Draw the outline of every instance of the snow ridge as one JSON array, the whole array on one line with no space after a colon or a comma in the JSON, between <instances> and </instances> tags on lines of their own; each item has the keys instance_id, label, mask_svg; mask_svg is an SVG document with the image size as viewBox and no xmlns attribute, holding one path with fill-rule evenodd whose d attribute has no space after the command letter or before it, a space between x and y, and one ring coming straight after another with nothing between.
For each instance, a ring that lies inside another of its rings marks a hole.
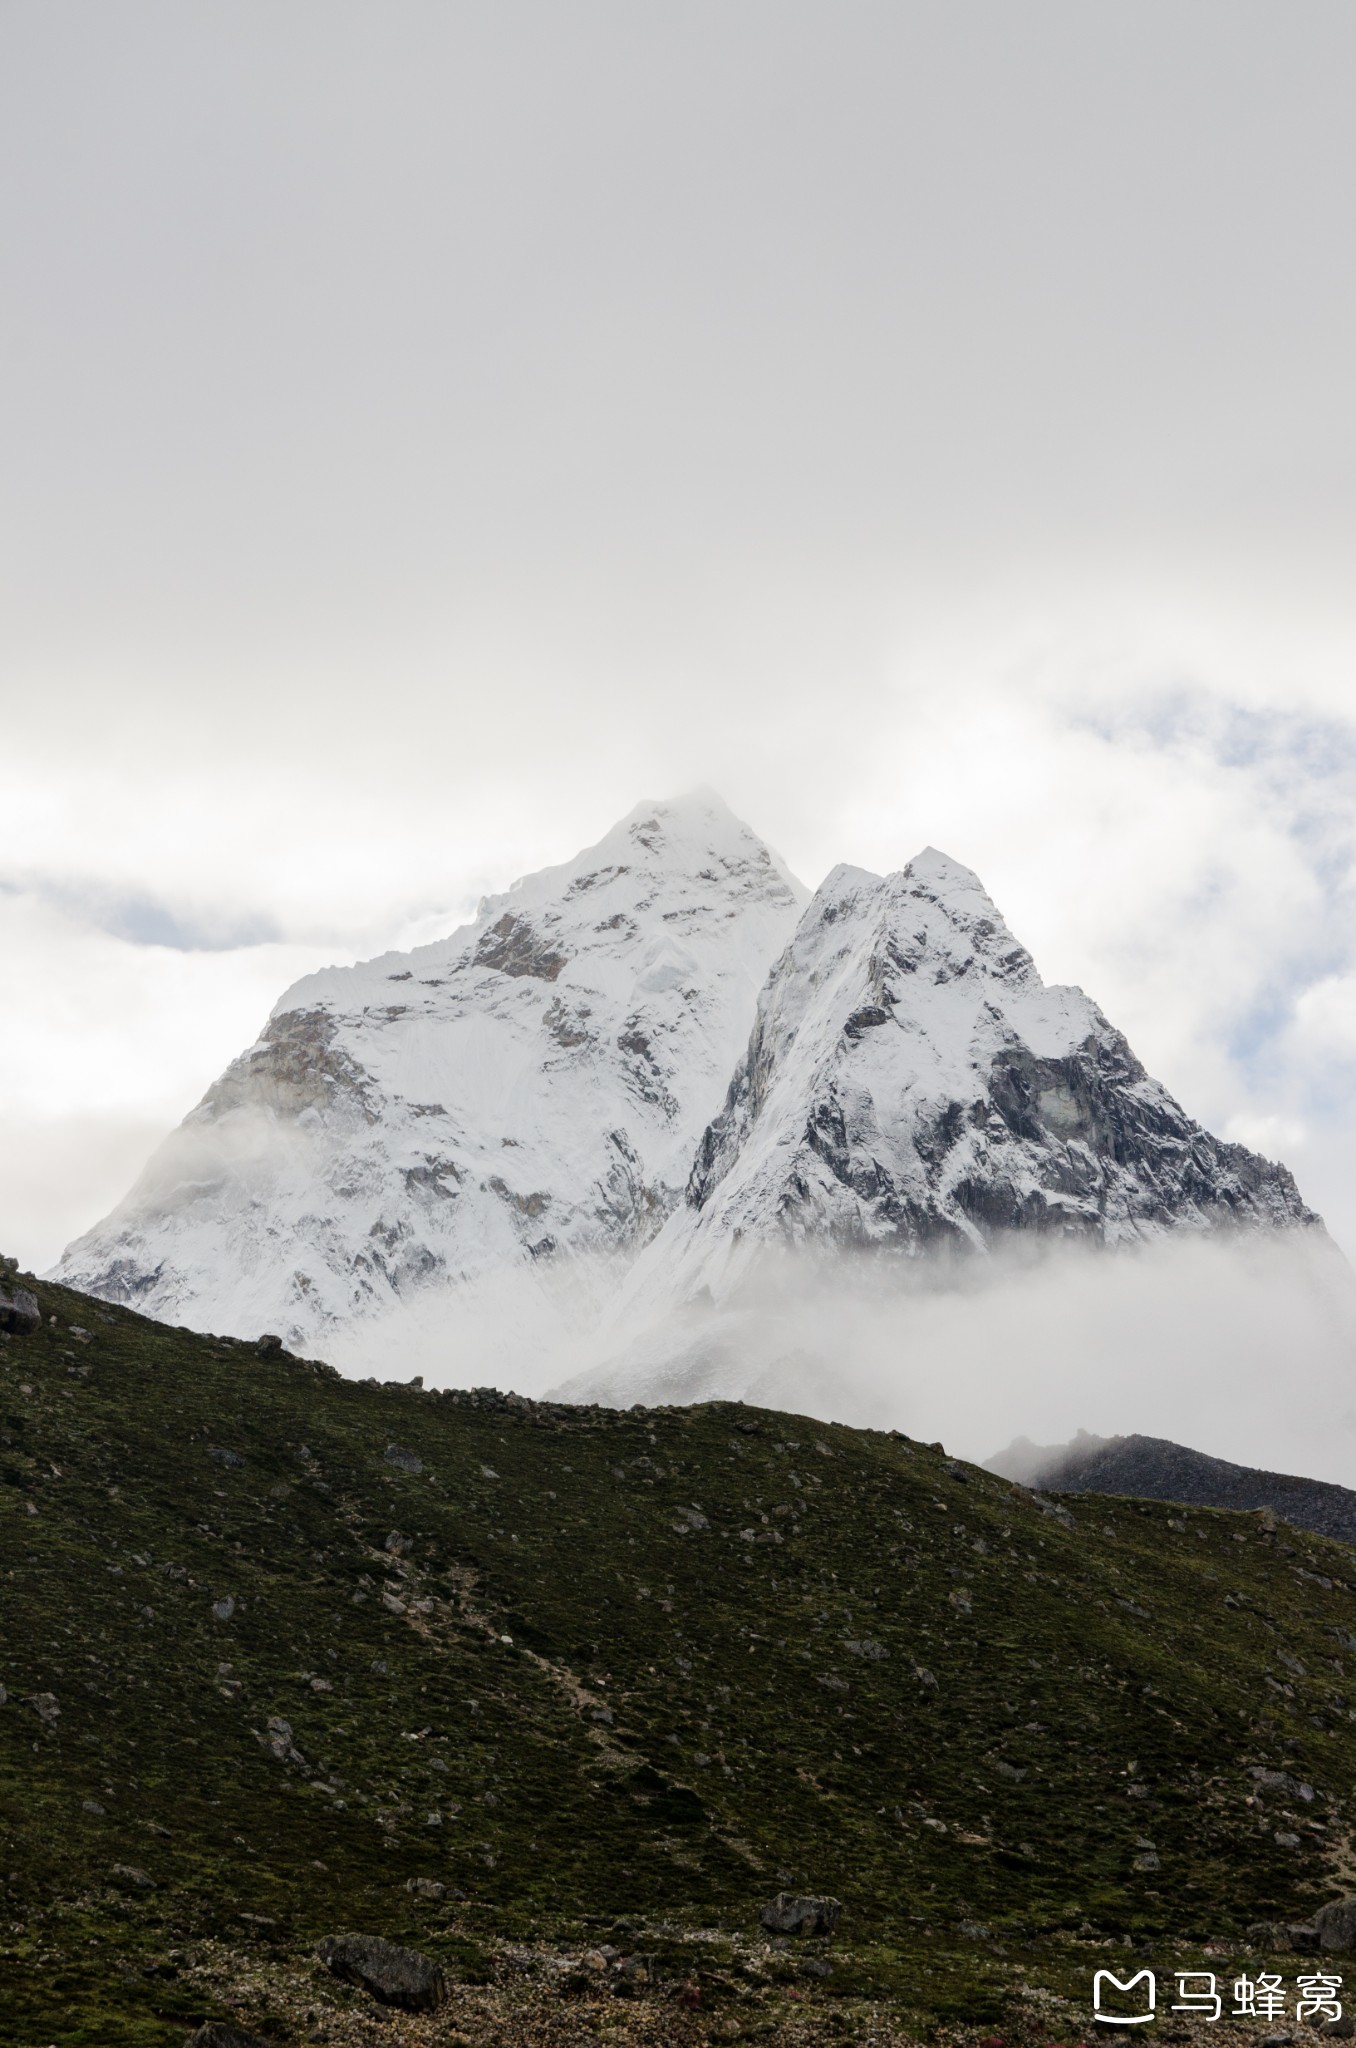
<instances>
[{"instance_id":1,"label":"snow ridge","mask_svg":"<svg viewBox=\"0 0 1356 2048\"><path fill-rule=\"evenodd\" d=\"M816 894L761 993L749 1041L721 1110L699 1143L684 1203L640 1261L626 1295L637 1300L658 1275L678 1299L729 1294L762 1245L815 1244L915 1257L941 1249L981 1253L1010 1232L1079 1239L1118 1248L1168 1231L1317 1225L1286 1170L1204 1132L1146 1072L1095 1004L1077 987L1046 986L972 871L930 847L901 871L883 878L852 867L836 868Z\"/></svg>"}]
</instances>

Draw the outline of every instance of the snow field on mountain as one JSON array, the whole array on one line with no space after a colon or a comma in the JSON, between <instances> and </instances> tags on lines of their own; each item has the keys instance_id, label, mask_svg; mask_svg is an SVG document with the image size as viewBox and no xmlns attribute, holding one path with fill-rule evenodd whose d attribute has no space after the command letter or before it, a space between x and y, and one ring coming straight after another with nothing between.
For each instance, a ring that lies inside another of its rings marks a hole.
<instances>
[{"instance_id":1,"label":"snow field on mountain","mask_svg":"<svg viewBox=\"0 0 1356 2048\"><path fill-rule=\"evenodd\" d=\"M1190 1122L1079 988L1047 987L971 872L930 848L899 873L885 878L839 867L817 891L761 993L748 1046L719 1116L702 1138L686 1199L638 1259L609 1318L619 1334L672 1300L729 1296L764 1246L801 1243L935 1259L941 1250L985 1252L1005 1234L1092 1238L1104 1246L1130 1245L1166 1231L1314 1223L1284 1171L1219 1143Z\"/></svg>"},{"instance_id":2,"label":"snow field on mountain","mask_svg":"<svg viewBox=\"0 0 1356 2048\"><path fill-rule=\"evenodd\" d=\"M718 1105L767 966L791 932L805 892L718 799L701 796L677 804L641 806L594 848L483 903L474 924L429 947L307 977L280 1000L263 1034L174 1135L118 1212L66 1253L62 1275L173 1321L246 1334L266 1323L303 1349L415 1295L536 1261L636 1248L678 1200L698 1134Z\"/></svg>"}]
</instances>

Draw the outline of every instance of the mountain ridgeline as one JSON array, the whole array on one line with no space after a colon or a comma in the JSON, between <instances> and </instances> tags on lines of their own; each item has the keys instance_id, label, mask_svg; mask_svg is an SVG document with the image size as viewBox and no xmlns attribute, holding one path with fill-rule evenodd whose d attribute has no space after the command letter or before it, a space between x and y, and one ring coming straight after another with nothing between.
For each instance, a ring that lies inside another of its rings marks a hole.
<instances>
[{"instance_id":1,"label":"mountain ridgeline","mask_svg":"<svg viewBox=\"0 0 1356 2048\"><path fill-rule=\"evenodd\" d=\"M1049 1491L1124 1495L1246 1511L1267 1511L1298 1527L1356 1545L1356 1492L1337 1484L1232 1463L1164 1439L1137 1434L1109 1439L1081 1432L1070 1444L1041 1447L1021 1438L986 1463L986 1468L1010 1479Z\"/></svg>"},{"instance_id":2,"label":"mountain ridgeline","mask_svg":"<svg viewBox=\"0 0 1356 2048\"><path fill-rule=\"evenodd\" d=\"M810 899L773 853L714 796L642 806L573 862L526 878L437 945L311 976L283 995L265 1029L162 1148L122 1205L65 1253L60 1279L176 1323L246 1336L274 1328L303 1349L370 1322L374 1356L384 1315L493 1275L579 1269L604 1300L722 1298L764 1247L862 1250L914 1260L1028 1236L1122 1248L1171 1232L1321 1230L1285 1169L1204 1132L1142 1068L1124 1039L1079 989L1046 986L972 872L932 849L887 878L839 867Z\"/></svg>"}]
</instances>

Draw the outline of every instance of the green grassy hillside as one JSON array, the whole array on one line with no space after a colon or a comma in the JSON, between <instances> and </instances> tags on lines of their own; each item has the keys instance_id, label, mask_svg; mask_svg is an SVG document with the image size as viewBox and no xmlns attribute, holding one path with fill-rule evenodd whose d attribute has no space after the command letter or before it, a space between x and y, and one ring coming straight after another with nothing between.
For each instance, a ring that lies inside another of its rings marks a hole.
<instances>
[{"instance_id":1,"label":"green grassy hillside","mask_svg":"<svg viewBox=\"0 0 1356 2048\"><path fill-rule=\"evenodd\" d=\"M1022 1985L1078 1998L1094 1967L1136 1948L1168 1958L1242 1939L1250 1922L1297 1919L1346 1886L1356 1725L1344 1668L1356 1655L1356 1560L1346 1547L1240 1515L1088 1497L1060 1510L906 1439L726 1404L622 1414L341 1381L319 1366L166 1327L44 1284L42 1331L0 1341L0 1974L11 2043L168 2044L233 1998L270 2039L345 2038L358 1995L330 1990L307 1961L318 1937L350 1926L408 1941L443 1960L464 1994L467 2039L508 2040L512 2000L556 2000L564 2021L599 2005L582 1951L597 1943L650 1959L622 2019L637 2039L792 2038L809 2008L846 2034L872 2008L904 2025L1020 2023ZM832 1946L760 1940L757 1907L781 1888L836 1894L846 1911Z\"/></svg>"}]
</instances>

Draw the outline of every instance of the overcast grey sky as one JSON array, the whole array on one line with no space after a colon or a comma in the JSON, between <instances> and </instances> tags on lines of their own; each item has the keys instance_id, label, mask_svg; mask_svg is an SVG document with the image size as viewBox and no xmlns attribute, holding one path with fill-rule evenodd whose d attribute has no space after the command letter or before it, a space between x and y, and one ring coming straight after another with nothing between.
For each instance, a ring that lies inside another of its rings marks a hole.
<instances>
[{"instance_id":1,"label":"overcast grey sky","mask_svg":"<svg viewBox=\"0 0 1356 2048\"><path fill-rule=\"evenodd\" d=\"M719 0L663 7L548 0L135 4L135 0L2 0L0 20L0 1244L43 1261L96 1215L302 968L442 927L481 891L594 838L641 797L711 782L814 884L837 858L896 867L930 839L975 866L1049 977L1082 981L1196 1115L1285 1157L1356 1249L1356 937L1351 886L1356 788L1356 13L1347 0L1024 1Z\"/></svg>"}]
</instances>

